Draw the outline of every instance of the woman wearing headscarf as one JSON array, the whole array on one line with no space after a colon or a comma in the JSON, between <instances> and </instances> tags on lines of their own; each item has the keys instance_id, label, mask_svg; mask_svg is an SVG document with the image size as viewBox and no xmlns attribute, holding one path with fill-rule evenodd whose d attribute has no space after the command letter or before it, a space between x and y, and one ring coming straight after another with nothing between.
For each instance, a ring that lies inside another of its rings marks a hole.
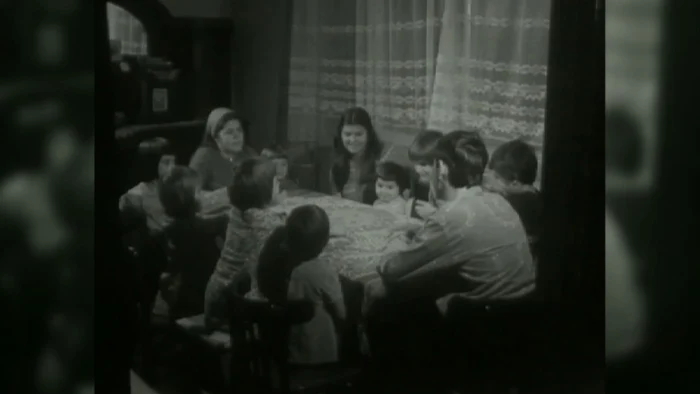
<instances>
[{"instance_id":1,"label":"woman wearing headscarf","mask_svg":"<svg viewBox=\"0 0 700 394\"><path fill-rule=\"evenodd\" d=\"M235 169L243 160L257 156L257 152L248 146L248 123L235 112L227 108L216 108L210 114L207 121L205 131L201 145L192 156L189 166L200 175L202 183L202 190L210 191L229 186L233 180Z\"/></svg>"}]
</instances>

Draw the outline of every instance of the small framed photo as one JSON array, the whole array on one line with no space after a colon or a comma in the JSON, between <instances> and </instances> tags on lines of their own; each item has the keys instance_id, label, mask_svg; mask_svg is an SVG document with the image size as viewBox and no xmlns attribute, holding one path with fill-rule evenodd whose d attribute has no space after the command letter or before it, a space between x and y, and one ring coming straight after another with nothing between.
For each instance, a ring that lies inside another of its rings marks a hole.
<instances>
[{"instance_id":1,"label":"small framed photo","mask_svg":"<svg viewBox=\"0 0 700 394\"><path fill-rule=\"evenodd\" d=\"M152 112L157 113L167 112L169 107L168 98L168 89L164 88L154 88L152 91Z\"/></svg>"}]
</instances>

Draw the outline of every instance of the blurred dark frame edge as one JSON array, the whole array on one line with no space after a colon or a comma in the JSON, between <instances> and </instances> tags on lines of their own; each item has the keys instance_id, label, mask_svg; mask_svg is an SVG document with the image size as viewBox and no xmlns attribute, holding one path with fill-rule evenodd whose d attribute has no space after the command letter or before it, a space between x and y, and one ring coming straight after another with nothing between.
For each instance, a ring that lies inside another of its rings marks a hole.
<instances>
[{"instance_id":1,"label":"blurred dark frame edge","mask_svg":"<svg viewBox=\"0 0 700 394\"><path fill-rule=\"evenodd\" d=\"M562 392L571 392L587 387L583 392L597 392L602 389L605 363L604 358L604 192L605 188L604 163L604 120L605 98L603 5L593 0L580 1L552 0L545 128L542 174L543 217L541 258L537 280L538 290L554 322L553 343L559 344L560 358Z\"/></svg>"},{"instance_id":2,"label":"blurred dark frame edge","mask_svg":"<svg viewBox=\"0 0 700 394\"><path fill-rule=\"evenodd\" d=\"M617 390L643 388L647 391L658 388L671 392L698 392L698 374L690 372L689 364L691 359L693 330L689 314L698 307L691 304L691 281L698 276L698 249L700 229L700 206L697 192L691 189L700 178L700 168L694 160L698 153L700 122L697 106L697 92L700 87L700 82L692 55L697 52L697 44L700 40L697 17L700 13L700 2L667 1L662 4L662 43L658 57L661 66L658 102L657 143L657 173L651 193L651 241L642 280L648 311L647 345L637 354L609 368L608 386Z\"/></svg>"},{"instance_id":3,"label":"blurred dark frame edge","mask_svg":"<svg viewBox=\"0 0 700 394\"><path fill-rule=\"evenodd\" d=\"M130 311L128 272L121 250L118 205L119 196L115 181L120 177L121 159L117 154L114 133L113 89L110 75L110 54L107 15L107 0L101 0L94 3L95 13L95 118L95 213L95 265L96 279L95 328L95 392L122 394L130 393L130 371L133 358L134 339L132 335L133 317Z\"/></svg>"}]
</instances>

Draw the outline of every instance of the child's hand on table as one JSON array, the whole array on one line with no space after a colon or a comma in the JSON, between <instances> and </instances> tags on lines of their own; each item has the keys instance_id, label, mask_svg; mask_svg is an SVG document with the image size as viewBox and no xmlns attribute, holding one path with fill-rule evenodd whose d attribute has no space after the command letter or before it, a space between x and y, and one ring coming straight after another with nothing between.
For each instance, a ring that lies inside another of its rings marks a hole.
<instances>
[{"instance_id":1,"label":"child's hand on table","mask_svg":"<svg viewBox=\"0 0 700 394\"><path fill-rule=\"evenodd\" d=\"M274 196L273 201L273 205L278 205L284 202L284 201L287 197L287 193L286 191L282 191L280 192Z\"/></svg>"},{"instance_id":2,"label":"child's hand on table","mask_svg":"<svg viewBox=\"0 0 700 394\"><path fill-rule=\"evenodd\" d=\"M399 232L404 233L411 231L415 231L422 226L422 222L418 219L407 217L409 218L403 218L396 223L390 230L392 234Z\"/></svg>"},{"instance_id":3,"label":"child's hand on table","mask_svg":"<svg viewBox=\"0 0 700 394\"><path fill-rule=\"evenodd\" d=\"M437 209L434 205L428 202L420 200L416 200L416 202L415 209L417 214L423 219L425 219L434 213Z\"/></svg>"}]
</instances>

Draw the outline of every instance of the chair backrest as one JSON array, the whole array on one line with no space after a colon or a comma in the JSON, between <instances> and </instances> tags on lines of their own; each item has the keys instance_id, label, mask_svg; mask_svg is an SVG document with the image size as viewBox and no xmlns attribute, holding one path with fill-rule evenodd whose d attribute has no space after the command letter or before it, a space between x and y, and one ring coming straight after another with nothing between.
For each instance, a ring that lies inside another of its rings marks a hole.
<instances>
[{"instance_id":1,"label":"chair backrest","mask_svg":"<svg viewBox=\"0 0 700 394\"><path fill-rule=\"evenodd\" d=\"M306 301L289 301L282 305L276 305L264 300L249 299L244 296L250 289L250 275L241 273L234 281L232 288L232 294L230 328L233 357L233 381L245 391L252 390L256 392L277 387L282 393L289 392L289 373L288 369L289 347L289 333L292 326L310 321L314 314L313 303Z\"/></svg>"}]
</instances>

